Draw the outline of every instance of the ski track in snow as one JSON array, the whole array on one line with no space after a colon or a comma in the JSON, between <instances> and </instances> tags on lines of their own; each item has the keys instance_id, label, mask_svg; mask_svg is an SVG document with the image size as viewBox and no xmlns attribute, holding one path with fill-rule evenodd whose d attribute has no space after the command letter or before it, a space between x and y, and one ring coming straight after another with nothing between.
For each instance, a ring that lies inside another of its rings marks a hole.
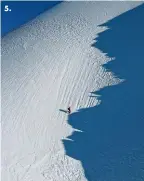
<instances>
[{"instance_id":1,"label":"ski track in snow","mask_svg":"<svg viewBox=\"0 0 144 181\"><path fill-rule=\"evenodd\" d=\"M80 161L72 159L66 155L61 141L71 134L73 130L67 123L68 115L58 109L66 109L70 105L73 112L77 111L82 108L87 108L99 104L98 100L94 97L90 97L90 93L106 86L117 84L120 80L110 72L105 71L102 65L111 60L106 55L95 48L91 46L98 33L106 30L106 28L97 26L102 24L126 11L136 7L141 2L65 2L58 5L52 9L44 13L32 21L15 31L2 38L2 139L2 179L8 181L86 181Z\"/></svg>"}]
</instances>

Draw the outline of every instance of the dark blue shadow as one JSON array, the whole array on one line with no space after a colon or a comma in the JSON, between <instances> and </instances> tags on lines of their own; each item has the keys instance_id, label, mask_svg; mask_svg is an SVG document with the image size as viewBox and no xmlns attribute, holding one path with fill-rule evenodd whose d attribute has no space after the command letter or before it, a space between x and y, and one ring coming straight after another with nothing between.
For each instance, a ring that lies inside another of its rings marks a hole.
<instances>
[{"instance_id":1,"label":"dark blue shadow","mask_svg":"<svg viewBox=\"0 0 144 181\"><path fill-rule=\"evenodd\" d=\"M68 122L72 127L84 131L82 132L74 132L69 138L75 141L63 140L64 145L67 155L75 159L80 160L84 169L86 178L90 181L137 181L144 180L144 104L144 30L144 4L117 17L103 25L109 27L110 29L100 33L96 44L92 45L104 52L110 57L115 57L116 59L103 66L120 78L125 79L125 81L117 85L107 87L95 93L96 95L100 95L101 104L92 108L83 109L76 113L71 114L69 117Z\"/></svg>"}]
</instances>

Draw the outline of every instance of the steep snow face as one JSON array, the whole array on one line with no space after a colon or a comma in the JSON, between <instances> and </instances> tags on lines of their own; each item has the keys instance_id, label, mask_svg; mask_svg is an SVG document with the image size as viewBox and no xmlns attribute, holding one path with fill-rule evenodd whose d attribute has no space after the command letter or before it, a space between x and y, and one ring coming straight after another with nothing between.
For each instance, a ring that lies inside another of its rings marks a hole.
<instances>
[{"instance_id":1,"label":"steep snow face","mask_svg":"<svg viewBox=\"0 0 144 181\"><path fill-rule=\"evenodd\" d=\"M99 104L98 100L94 97L90 96L92 92L109 85L118 83L120 80L116 79L111 72L106 72L102 66L105 63L110 60L106 55L95 48L91 46L98 33L106 30L106 28L97 26L102 24L124 12L133 8L141 3L135 2L65 2L45 13L21 28L11 33L2 39L2 139L2 154L3 180L8 181L42 181L46 180L51 181L86 181L80 161L75 160L65 155L65 151L61 140L71 134L73 130L67 123L68 116L65 112L68 106L71 106L72 112Z\"/></svg>"}]
</instances>

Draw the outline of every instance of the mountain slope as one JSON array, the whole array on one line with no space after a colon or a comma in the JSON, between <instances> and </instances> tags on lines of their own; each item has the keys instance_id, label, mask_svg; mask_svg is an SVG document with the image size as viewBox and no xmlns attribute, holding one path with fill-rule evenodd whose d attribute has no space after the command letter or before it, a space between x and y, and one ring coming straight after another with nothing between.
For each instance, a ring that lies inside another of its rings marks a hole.
<instances>
[{"instance_id":1,"label":"mountain slope","mask_svg":"<svg viewBox=\"0 0 144 181\"><path fill-rule=\"evenodd\" d=\"M9 34L2 39L2 135L3 177L5 181L26 180L40 181L44 180L55 181L75 181L86 180L80 161L75 160L65 155L65 151L61 140L64 139L73 132L72 127L67 123L68 115L59 109L65 110L70 105L73 113L80 109L94 106L100 103L95 97L91 96L90 92L96 91L106 86L115 84L120 82L111 72L106 72L102 65L110 60L106 55L99 50L91 46L95 42L94 39L98 33L106 30L106 27L97 27L102 24L124 12L131 9L140 4L137 2L65 2L46 12L23 27Z\"/></svg>"}]
</instances>

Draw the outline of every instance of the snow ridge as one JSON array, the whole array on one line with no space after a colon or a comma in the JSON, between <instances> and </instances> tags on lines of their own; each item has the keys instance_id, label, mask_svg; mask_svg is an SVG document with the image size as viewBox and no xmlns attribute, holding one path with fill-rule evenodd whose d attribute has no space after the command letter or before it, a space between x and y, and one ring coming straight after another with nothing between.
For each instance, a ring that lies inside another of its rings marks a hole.
<instances>
[{"instance_id":1,"label":"snow ridge","mask_svg":"<svg viewBox=\"0 0 144 181\"><path fill-rule=\"evenodd\" d=\"M60 4L56 7L41 15L23 27L9 34L2 39L2 135L3 179L6 181L37 181L42 181L46 180L53 181L85 181L86 179L80 161L75 160L65 155L65 151L61 140L72 134L74 130L67 122L67 114L58 110L65 109L70 105L73 112L77 111L82 108L92 107L100 103L95 97L90 97L90 92L96 91L103 87L119 83L119 79L115 78L111 72L106 72L102 65L111 60L106 55L97 49L91 46L94 42L94 39L98 33L106 30L106 27L98 27L98 25L104 23L118 15L140 4L135 2L65 2Z\"/></svg>"}]
</instances>

